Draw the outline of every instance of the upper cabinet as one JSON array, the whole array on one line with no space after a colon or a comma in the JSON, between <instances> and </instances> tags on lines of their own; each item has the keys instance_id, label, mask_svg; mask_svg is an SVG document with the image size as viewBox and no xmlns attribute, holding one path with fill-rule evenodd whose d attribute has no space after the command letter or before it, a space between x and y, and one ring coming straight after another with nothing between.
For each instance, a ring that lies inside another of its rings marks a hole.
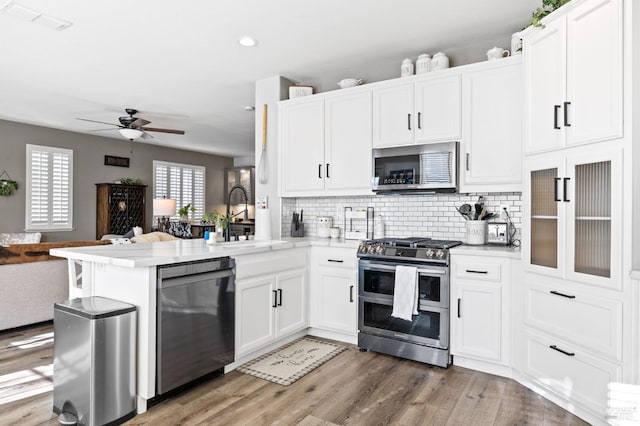
<instances>
[{"instance_id":1,"label":"upper cabinet","mask_svg":"<svg viewBox=\"0 0 640 426\"><path fill-rule=\"evenodd\" d=\"M463 133L461 148L460 192L518 192L522 190L522 90L522 63L521 54L512 58L497 60L482 64L462 76L463 103L462 113Z\"/></svg>"},{"instance_id":2,"label":"upper cabinet","mask_svg":"<svg viewBox=\"0 0 640 426\"><path fill-rule=\"evenodd\" d=\"M621 0L590 0L573 9L566 15L546 23L544 28L525 36L523 41L525 90L525 154L561 149L565 147L595 142L622 137L623 111L622 9Z\"/></svg>"},{"instance_id":3,"label":"upper cabinet","mask_svg":"<svg viewBox=\"0 0 640 426\"><path fill-rule=\"evenodd\" d=\"M355 91L350 94L321 97L284 102L279 105L279 120L281 191L282 196L303 196L358 195L371 194L371 136L372 128L371 91Z\"/></svg>"},{"instance_id":4,"label":"upper cabinet","mask_svg":"<svg viewBox=\"0 0 640 426\"><path fill-rule=\"evenodd\" d=\"M399 83L395 81L384 86L378 87L373 90L373 148L400 146L421 143L431 143L460 140L461 134L461 84L460 75L456 74L452 76L440 77L431 76L406 83Z\"/></svg>"}]
</instances>

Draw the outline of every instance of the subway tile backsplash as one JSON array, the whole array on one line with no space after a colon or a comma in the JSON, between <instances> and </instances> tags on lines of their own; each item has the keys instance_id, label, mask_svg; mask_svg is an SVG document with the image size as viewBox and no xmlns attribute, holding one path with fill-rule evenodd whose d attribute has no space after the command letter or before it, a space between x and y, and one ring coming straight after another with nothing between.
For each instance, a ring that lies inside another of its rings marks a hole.
<instances>
[{"instance_id":1,"label":"subway tile backsplash","mask_svg":"<svg viewBox=\"0 0 640 426\"><path fill-rule=\"evenodd\" d=\"M386 195L347 197L288 198L282 199L282 236L290 236L292 212L304 210L305 236L316 236L316 220L318 216L332 216L334 225L340 227L342 236L345 229L344 212L345 206L357 210L373 206L375 215L381 215L385 226L385 237L404 237L417 236L444 239L464 240L465 232L465 220L455 209L465 203L475 205L480 195L487 211L499 214L502 205L508 205L511 219L517 230L516 238L519 238L522 216L522 208L521 193L446 194L426 195L413 194L409 195ZM353 220L351 224L347 223L346 227L355 230L366 230L366 221ZM372 220L370 226L374 225Z\"/></svg>"}]
</instances>

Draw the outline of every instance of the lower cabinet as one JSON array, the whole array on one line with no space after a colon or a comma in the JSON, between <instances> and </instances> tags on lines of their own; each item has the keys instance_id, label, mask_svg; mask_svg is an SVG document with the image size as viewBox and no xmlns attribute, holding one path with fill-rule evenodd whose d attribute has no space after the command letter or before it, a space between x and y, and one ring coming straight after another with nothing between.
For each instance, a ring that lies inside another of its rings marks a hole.
<instances>
[{"instance_id":1,"label":"lower cabinet","mask_svg":"<svg viewBox=\"0 0 640 426\"><path fill-rule=\"evenodd\" d=\"M308 248L303 248L267 253L254 254L236 257L236 330L235 337L236 359L268 345L284 337L304 329L308 326L307 302Z\"/></svg>"},{"instance_id":2,"label":"lower cabinet","mask_svg":"<svg viewBox=\"0 0 640 426\"><path fill-rule=\"evenodd\" d=\"M346 334L355 337L357 333L357 261L355 248L344 248L314 247L312 251L310 300L312 300L310 326L324 330Z\"/></svg>"},{"instance_id":3,"label":"lower cabinet","mask_svg":"<svg viewBox=\"0 0 640 426\"><path fill-rule=\"evenodd\" d=\"M451 256L451 300L450 304L451 326L451 352L455 364L463 365L465 360L486 362L500 366L510 367L510 352L511 335L510 331L511 315L510 291L511 281L511 259L505 258L483 256L481 251L478 256L453 254ZM473 366L478 370L482 367ZM489 367L488 372L494 372Z\"/></svg>"}]
</instances>

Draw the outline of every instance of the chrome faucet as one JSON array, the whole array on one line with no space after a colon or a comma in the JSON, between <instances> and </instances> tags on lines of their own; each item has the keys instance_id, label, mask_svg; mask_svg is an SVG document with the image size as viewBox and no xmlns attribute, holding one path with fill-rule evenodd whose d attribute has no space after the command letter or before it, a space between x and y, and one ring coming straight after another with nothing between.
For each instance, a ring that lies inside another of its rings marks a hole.
<instances>
[{"instance_id":1,"label":"chrome faucet","mask_svg":"<svg viewBox=\"0 0 640 426\"><path fill-rule=\"evenodd\" d=\"M226 211L227 217L232 218L239 215L239 214L244 213L244 221L248 220L248 196L246 190L240 185L234 185L230 190L228 194ZM231 199L233 192L238 189L243 193L245 201L245 209L242 211L233 215L230 214L230 207ZM225 241L230 241L230 232L228 227L225 234Z\"/></svg>"}]
</instances>

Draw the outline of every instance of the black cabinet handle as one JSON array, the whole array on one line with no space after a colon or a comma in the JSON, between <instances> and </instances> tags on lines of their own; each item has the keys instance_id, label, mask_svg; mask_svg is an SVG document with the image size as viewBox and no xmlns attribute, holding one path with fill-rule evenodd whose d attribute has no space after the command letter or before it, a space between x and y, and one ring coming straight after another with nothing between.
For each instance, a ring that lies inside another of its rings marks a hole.
<instances>
[{"instance_id":1,"label":"black cabinet handle","mask_svg":"<svg viewBox=\"0 0 640 426\"><path fill-rule=\"evenodd\" d=\"M568 352L559 348L555 345L551 345L548 347L565 355L570 356L575 356L575 353L571 352Z\"/></svg>"},{"instance_id":2,"label":"black cabinet handle","mask_svg":"<svg viewBox=\"0 0 640 426\"><path fill-rule=\"evenodd\" d=\"M558 177L554 178L554 201L558 202L561 201L558 196L558 182L562 179L561 178L556 178Z\"/></svg>"},{"instance_id":3,"label":"black cabinet handle","mask_svg":"<svg viewBox=\"0 0 640 426\"><path fill-rule=\"evenodd\" d=\"M352 284L350 287L350 303L353 303L354 302L353 293L354 287Z\"/></svg>"},{"instance_id":4,"label":"black cabinet handle","mask_svg":"<svg viewBox=\"0 0 640 426\"><path fill-rule=\"evenodd\" d=\"M322 164L319 164L318 167L318 176L321 180L322 178Z\"/></svg>"},{"instance_id":5,"label":"black cabinet handle","mask_svg":"<svg viewBox=\"0 0 640 426\"><path fill-rule=\"evenodd\" d=\"M278 289L277 291L279 296L279 302L277 304L278 306L282 306L282 297L283 291L282 289Z\"/></svg>"},{"instance_id":6,"label":"black cabinet handle","mask_svg":"<svg viewBox=\"0 0 640 426\"><path fill-rule=\"evenodd\" d=\"M554 105L554 129L561 129L561 128L558 124L558 110L562 107L559 105Z\"/></svg>"},{"instance_id":7,"label":"black cabinet handle","mask_svg":"<svg viewBox=\"0 0 640 426\"><path fill-rule=\"evenodd\" d=\"M568 181L571 179L565 177L563 180L563 201L566 202L570 202L570 201L567 197L567 191Z\"/></svg>"},{"instance_id":8,"label":"black cabinet handle","mask_svg":"<svg viewBox=\"0 0 640 426\"><path fill-rule=\"evenodd\" d=\"M467 269L466 271L467 273L482 274L488 274L488 271L472 270Z\"/></svg>"},{"instance_id":9,"label":"black cabinet handle","mask_svg":"<svg viewBox=\"0 0 640 426\"><path fill-rule=\"evenodd\" d=\"M461 318L461 298L458 298L457 301L457 317L460 318Z\"/></svg>"},{"instance_id":10,"label":"black cabinet handle","mask_svg":"<svg viewBox=\"0 0 640 426\"><path fill-rule=\"evenodd\" d=\"M553 290L549 292L551 294L567 298L571 299L575 299L577 297L574 295L570 295L564 294Z\"/></svg>"},{"instance_id":11,"label":"black cabinet handle","mask_svg":"<svg viewBox=\"0 0 640 426\"><path fill-rule=\"evenodd\" d=\"M343 261L345 260L328 259L328 262L341 263L345 262Z\"/></svg>"},{"instance_id":12,"label":"black cabinet handle","mask_svg":"<svg viewBox=\"0 0 640 426\"><path fill-rule=\"evenodd\" d=\"M274 298L273 300L273 304L272 307L275 308L277 307L277 290L272 290Z\"/></svg>"},{"instance_id":13,"label":"black cabinet handle","mask_svg":"<svg viewBox=\"0 0 640 426\"><path fill-rule=\"evenodd\" d=\"M418 129L421 129L421 112L418 112Z\"/></svg>"},{"instance_id":14,"label":"black cabinet handle","mask_svg":"<svg viewBox=\"0 0 640 426\"><path fill-rule=\"evenodd\" d=\"M466 171L467 171L471 170L469 168L469 164L470 154L468 153L466 153Z\"/></svg>"},{"instance_id":15,"label":"black cabinet handle","mask_svg":"<svg viewBox=\"0 0 640 426\"><path fill-rule=\"evenodd\" d=\"M408 130L411 130L411 115L409 112L408 117Z\"/></svg>"},{"instance_id":16,"label":"black cabinet handle","mask_svg":"<svg viewBox=\"0 0 640 426\"><path fill-rule=\"evenodd\" d=\"M326 172L325 174L326 178L330 178L329 169L329 163L327 163L326 166Z\"/></svg>"},{"instance_id":17,"label":"black cabinet handle","mask_svg":"<svg viewBox=\"0 0 640 426\"><path fill-rule=\"evenodd\" d=\"M568 106L571 105L571 102L564 102L564 125L565 127L569 127L572 125L568 123Z\"/></svg>"}]
</instances>

